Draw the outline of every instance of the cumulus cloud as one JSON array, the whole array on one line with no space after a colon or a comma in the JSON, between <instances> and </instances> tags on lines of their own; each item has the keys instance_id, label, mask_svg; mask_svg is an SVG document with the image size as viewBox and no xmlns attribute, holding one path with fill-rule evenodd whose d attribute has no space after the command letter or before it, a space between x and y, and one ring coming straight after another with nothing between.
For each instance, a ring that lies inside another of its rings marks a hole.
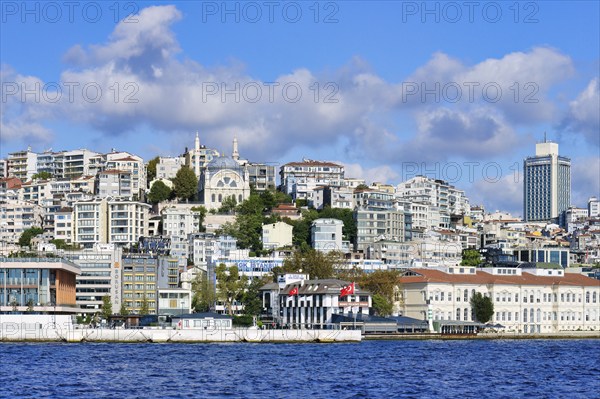
<instances>
[{"instance_id":1,"label":"cumulus cloud","mask_svg":"<svg viewBox=\"0 0 600 399\"><path fill-rule=\"evenodd\" d=\"M396 170L387 165L382 165L369 168L364 168L361 164L355 163L351 163L337 162L343 164L345 169L345 175L354 178L364 179L367 185L368 185L374 182L387 183L396 182L399 176Z\"/></svg>"},{"instance_id":2,"label":"cumulus cloud","mask_svg":"<svg viewBox=\"0 0 600 399\"><path fill-rule=\"evenodd\" d=\"M480 179L473 184L468 191L471 204L477 204L484 205L486 211L492 212L496 210L503 210L508 212L515 216L523 216L523 181L511 174L510 174L504 176L497 181L494 179Z\"/></svg>"},{"instance_id":3,"label":"cumulus cloud","mask_svg":"<svg viewBox=\"0 0 600 399\"><path fill-rule=\"evenodd\" d=\"M198 61L181 57L181 49L171 26L183 17L175 6L154 6L142 9L135 23L120 22L104 44L73 46L63 57L72 66L61 74L60 83L77 83L74 102L65 93L57 103L17 104L2 124L14 126L16 118L30 124L42 125L51 118L79 123L109 135L127 134L144 125L170 135L173 142L179 140L182 132L200 131L203 142L219 148L229 148L232 137L237 135L241 147L249 150L242 155L255 159L270 159L275 153L282 157L295 147L317 147L345 145L351 161L368 160L396 165L408 160L438 160L453 156L481 159L508 154L520 141L513 124L553 118L554 108L546 97L550 87L571 75L574 70L570 58L551 48L535 48L527 52L518 52L468 65L444 53L436 53L421 67L401 82L389 82L370 70L366 62L358 57L327 74L302 68L284 72L269 82L256 79L239 64L208 68ZM496 104L483 99L480 88L474 101L469 101L467 92L458 102L423 100L420 95L408 95L406 82L425 83L429 89L434 83L456 82L466 90L465 82L478 82L481 86L489 81L497 82L503 89L503 96ZM526 107L514 103L509 87L515 82L534 82L538 84L540 102ZM373 175L373 180L384 180L374 175L376 171L386 178L393 174L381 168L362 172ZM411 121L415 126L397 125L399 119ZM40 135L50 133L33 128ZM5 136L12 140L15 133Z\"/></svg>"},{"instance_id":4,"label":"cumulus cloud","mask_svg":"<svg viewBox=\"0 0 600 399\"><path fill-rule=\"evenodd\" d=\"M592 196L600 197L600 157L589 157L587 158L577 158L572 160L572 169L571 173L572 177L572 186L571 205L583 207L587 205L587 200Z\"/></svg>"},{"instance_id":5,"label":"cumulus cloud","mask_svg":"<svg viewBox=\"0 0 600 399\"><path fill-rule=\"evenodd\" d=\"M591 144L600 145L600 79L596 77L590 81L586 88L578 95L576 99L570 102L569 107L569 112L563 121L560 128L569 131L582 134Z\"/></svg>"}]
</instances>

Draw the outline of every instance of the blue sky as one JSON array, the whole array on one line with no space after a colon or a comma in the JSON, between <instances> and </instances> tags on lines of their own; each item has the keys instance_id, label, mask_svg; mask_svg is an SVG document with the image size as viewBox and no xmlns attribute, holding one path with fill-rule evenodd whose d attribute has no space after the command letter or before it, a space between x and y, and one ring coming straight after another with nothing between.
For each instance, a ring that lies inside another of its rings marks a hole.
<instances>
[{"instance_id":1,"label":"blue sky","mask_svg":"<svg viewBox=\"0 0 600 399\"><path fill-rule=\"evenodd\" d=\"M349 176L394 183L419 172L449 180L465 190L474 203L484 204L488 210L504 209L520 215L522 198L519 170L523 157L532 154L544 131L573 162L573 204L582 206L589 196L600 195L600 62L600 10L598 2L479 2L471 8L469 2L346 1L342 2L156 2L76 2L72 9L64 2L41 3L3 2L1 32L2 122L0 136L0 157L31 145L34 150L88 148L99 151L126 150L147 158L157 155L176 155L192 144L197 130L204 144L229 153L233 136L237 135L242 155L251 160L280 164L304 157L344 162ZM33 92L24 96L23 87Z\"/></svg>"}]
</instances>

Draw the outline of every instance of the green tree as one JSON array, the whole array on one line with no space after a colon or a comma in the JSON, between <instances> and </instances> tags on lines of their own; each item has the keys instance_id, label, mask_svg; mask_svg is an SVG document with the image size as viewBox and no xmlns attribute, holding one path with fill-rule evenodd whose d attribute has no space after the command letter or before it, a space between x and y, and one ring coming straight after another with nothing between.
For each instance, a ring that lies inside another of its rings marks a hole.
<instances>
[{"instance_id":1,"label":"green tree","mask_svg":"<svg viewBox=\"0 0 600 399\"><path fill-rule=\"evenodd\" d=\"M155 204L166 200L170 198L172 191L166 184L161 181L156 181L152 186L148 195L148 199L150 202Z\"/></svg>"},{"instance_id":2,"label":"green tree","mask_svg":"<svg viewBox=\"0 0 600 399\"><path fill-rule=\"evenodd\" d=\"M209 280L205 271L197 274L195 278L192 281L192 307L195 312L208 312L213 306L216 298L214 285Z\"/></svg>"},{"instance_id":3,"label":"green tree","mask_svg":"<svg viewBox=\"0 0 600 399\"><path fill-rule=\"evenodd\" d=\"M345 240L347 240L351 242L355 242L357 234L357 226L356 221L354 218L353 210L341 208L336 208L324 207L319 213L319 218L331 218L341 220L343 223L342 233Z\"/></svg>"},{"instance_id":4,"label":"green tree","mask_svg":"<svg viewBox=\"0 0 600 399\"><path fill-rule=\"evenodd\" d=\"M462 258L461 265L464 266L478 266L482 261L481 256L478 250L474 249L465 249L462 253Z\"/></svg>"},{"instance_id":5,"label":"green tree","mask_svg":"<svg viewBox=\"0 0 600 399\"><path fill-rule=\"evenodd\" d=\"M364 275L363 279L359 281L361 287L369 291L373 295L380 295L392 304L393 302L395 289L398 285L400 274L398 271L392 270L379 270Z\"/></svg>"},{"instance_id":6,"label":"green tree","mask_svg":"<svg viewBox=\"0 0 600 399\"><path fill-rule=\"evenodd\" d=\"M247 280L247 276L240 276L237 266L226 267L226 265L221 263L216 269L217 285L217 297L224 302L231 316L233 313L233 302L240 299L246 285Z\"/></svg>"},{"instance_id":7,"label":"green tree","mask_svg":"<svg viewBox=\"0 0 600 399\"><path fill-rule=\"evenodd\" d=\"M274 273L296 273L298 272L307 273L311 279L325 279L334 277L335 271L343 259L342 253L335 251L324 253L311 248L305 251L296 250L292 255L284 260L283 267L274 270Z\"/></svg>"},{"instance_id":8,"label":"green tree","mask_svg":"<svg viewBox=\"0 0 600 399\"><path fill-rule=\"evenodd\" d=\"M237 206L237 201L234 194L225 198L224 198L218 211L219 213L224 214L233 214Z\"/></svg>"},{"instance_id":9,"label":"green tree","mask_svg":"<svg viewBox=\"0 0 600 399\"><path fill-rule=\"evenodd\" d=\"M55 245L57 249L70 250L74 250L79 248L77 245L69 244L63 239L54 239L49 242Z\"/></svg>"},{"instance_id":10,"label":"green tree","mask_svg":"<svg viewBox=\"0 0 600 399\"><path fill-rule=\"evenodd\" d=\"M123 300L120 307L119 314L122 316L126 316L130 314L129 310L126 305L124 301Z\"/></svg>"},{"instance_id":11,"label":"green tree","mask_svg":"<svg viewBox=\"0 0 600 399\"><path fill-rule=\"evenodd\" d=\"M142 300L142 305L140 309L139 314L143 316L144 315L148 315L150 311L149 306L149 305L146 294L144 292Z\"/></svg>"},{"instance_id":12,"label":"green tree","mask_svg":"<svg viewBox=\"0 0 600 399\"><path fill-rule=\"evenodd\" d=\"M369 188L370 187L365 184L360 184L353 190L355 191L364 190L368 190Z\"/></svg>"},{"instance_id":13,"label":"green tree","mask_svg":"<svg viewBox=\"0 0 600 399\"><path fill-rule=\"evenodd\" d=\"M52 178L53 176L52 174L46 171L42 171L37 173L32 176L32 180L47 180Z\"/></svg>"},{"instance_id":14,"label":"green tree","mask_svg":"<svg viewBox=\"0 0 600 399\"><path fill-rule=\"evenodd\" d=\"M157 156L149 161L147 165L147 179L148 183L155 179L157 175L157 165L159 161L159 157Z\"/></svg>"},{"instance_id":15,"label":"green tree","mask_svg":"<svg viewBox=\"0 0 600 399\"><path fill-rule=\"evenodd\" d=\"M25 230L21 235L18 242L19 246L30 246L32 238L43 233L43 229L38 227L32 227L30 228Z\"/></svg>"},{"instance_id":16,"label":"green tree","mask_svg":"<svg viewBox=\"0 0 600 399\"><path fill-rule=\"evenodd\" d=\"M181 167L173 180L174 188L174 192L176 197L182 200L191 200L195 195L197 190L198 184L198 179L192 169L186 166Z\"/></svg>"},{"instance_id":17,"label":"green tree","mask_svg":"<svg viewBox=\"0 0 600 399\"><path fill-rule=\"evenodd\" d=\"M112 317L112 303L110 297L111 296L105 295L102 299L102 304L101 313L103 318L107 320L108 320L111 315Z\"/></svg>"},{"instance_id":18,"label":"green tree","mask_svg":"<svg viewBox=\"0 0 600 399\"><path fill-rule=\"evenodd\" d=\"M29 299L26 304L27 305L26 312L33 312L34 310L34 303L33 299Z\"/></svg>"},{"instance_id":19,"label":"green tree","mask_svg":"<svg viewBox=\"0 0 600 399\"><path fill-rule=\"evenodd\" d=\"M375 311L377 315L385 317L391 315L393 310L393 303L381 294L376 294L372 296L372 306Z\"/></svg>"},{"instance_id":20,"label":"green tree","mask_svg":"<svg viewBox=\"0 0 600 399\"><path fill-rule=\"evenodd\" d=\"M191 211L196 213L198 215L199 221L200 231L205 231L204 225L204 221L207 213L207 209L203 206L196 206L191 208Z\"/></svg>"},{"instance_id":21,"label":"green tree","mask_svg":"<svg viewBox=\"0 0 600 399\"><path fill-rule=\"evenodd\" d=\"M482 323L486 323L491 320L494 313L494 306L492 301L490 297L485 296L478 292L476 292L472 297L470 301L471 306L474 312L475 317L478 322Z\"/></svg>"},{"instance_id":22,"label":"green tree","mask_svg":"<svg viewBox=\"0 0 600 399\"><path fill-rule=\"evenodd\" d=\"M270 282L268 278L264 278L262 279L254 279L248 284L247 288L242 295L241 301L244 307L244 314L254 316L258 316L262 311L262 301L261 292L259 291L261 287Z\"/></svg>"}]
</instances>

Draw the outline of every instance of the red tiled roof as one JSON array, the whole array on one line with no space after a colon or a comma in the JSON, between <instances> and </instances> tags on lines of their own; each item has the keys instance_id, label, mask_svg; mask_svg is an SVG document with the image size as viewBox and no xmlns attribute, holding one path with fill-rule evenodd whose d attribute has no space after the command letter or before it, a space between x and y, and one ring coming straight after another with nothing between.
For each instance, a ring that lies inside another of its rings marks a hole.
<instances>
[{"instance_id":1,"label":"red tiled roof","mask_svg":"<svg viewBox=\"0 0 600 399\"><path fill-rule=\"evenodd\" d=\"M8 177L0 179L0 182L5 183L6 183L6 188L8 189L19 188L21 187L23 183L19 178L13 177Z\"/></svg>"},{"instance_id":2,"label":"red tiled roof","mask_svg":"<svg viewBox=\"0 0 600 399\"><path fill-rule=\"evenodd\" d=\"M451 274L433 269L410 269L419 275L416 276L407 276L399 278L402 284L419 283L446 283L475 284L479 285L488 284L523 285L557 285L584 286L600 286L600 280L595 279L576 273L565 273L564 276L538 276L525 272L521 276L513 275L493 275L489 273L477 270L475 275L469 274Z\"/></svg>"},{"instance_id":3,"label":"red tiled roof","mask_svg":"<svg viewBox=\"0 0 600 399\"><path fill-rule=\"evenodd\" d=\"M127 174L131 174L131 172L127 171L123 171L115 169L109 169L101 172L99 173L112 174L122 174L126 173Z\"/></svg>"},{"instance_id":4,"label":"red tiled roof","mask_svg":"<svg viewBox=\"0 0 600 399\"><path fill-rule=\"evenodd\" d=\"M114 159L107 162L122 161L138 161L137 159L133 158L130 156L124 158Z\"/></svg>"}]
</instances>

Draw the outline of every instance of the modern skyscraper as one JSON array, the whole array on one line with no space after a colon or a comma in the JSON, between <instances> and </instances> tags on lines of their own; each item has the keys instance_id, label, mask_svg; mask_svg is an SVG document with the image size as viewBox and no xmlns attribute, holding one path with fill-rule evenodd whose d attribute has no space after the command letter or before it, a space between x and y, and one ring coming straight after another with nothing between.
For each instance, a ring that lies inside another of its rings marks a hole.
<instances>
[{"instance_id":1,"label":"modern skyscraper","mask_svg":"<svg viewBox=\"0 0 600 399\"><path fill-rule=\"evenodd\" d=\"M570 206L571 180L570 168L572 163L569 158L558 155L558 143L545 141L536 144L536 156L524 159L524 213L525 221L557 221L560 214Z\"/></svg>"}]
</instances>

